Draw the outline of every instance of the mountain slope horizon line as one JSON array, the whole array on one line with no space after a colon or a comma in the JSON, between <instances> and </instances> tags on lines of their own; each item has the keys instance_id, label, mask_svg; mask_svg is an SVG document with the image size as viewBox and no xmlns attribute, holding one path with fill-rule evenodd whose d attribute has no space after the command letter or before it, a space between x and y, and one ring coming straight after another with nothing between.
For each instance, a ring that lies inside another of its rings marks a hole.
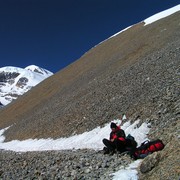
<instances>
[{"instance_id":1,"label":"mountain slope horizon line","mask_svg":"<svg viewBox=\"0 0 180 180\"><path fill-rule=\"evenodd\" d=\"M9 104L12 100L17 98L18 96L23 94L29 90L40 82L42 81L42 80L38 80L34 79L35 82L32 82L33 85L25 90L20 92L11 92L9 89L8 92L3 93L3 95L0 95L0 98L1 106ZM180 5L178 5L173 7L156 14L148 18L143 21L142 22L146 25L150 24L161 19L166 17L180 10ZM23 69L28 70L29 70L33 72L37 72L38 73L43 74L46 76L41 79L45 80L44 79L54 74L48 70L39 67L35 65L30 65ZM16 72L23 71L22 68L15 67L11 66L8 66L0 68L0 72L4 70L5 71L11 72L14 71ZM113 35L107 39L103 41L103 42L123 32L132 27L133 26L130 26ZM9 94L13 94L13 97L9 97ZM98 43L101 44L102 42ZM95 48L97 46L96 44ZM2 91L1 88L0 91ZM26 78L25 76L24 78ZM28 80L28 77L27 78Z\"/></svg>"},{"instance_id":2,"label":"mountain slope horizon line","mask_svg":"<svg viewBox=\"0 0 180 180\"><path fill-rule=\"evenodd\" d=\"M176 37L178 28L177 18L179 14L178 12L174 14L146 26L141 23L137 24L120 34L100 44L86 53L78 60L59 72L47 79L4 109L0 112L3 116L0 125L3 128L15 124L6 132L7 140L14 138L21 139L43 137L55 137L68 136L75 133L80 133L91 129L125 113L133 117L136 113L136 110L141 109L143 103L147 103L151 95L145 84L148 84L149 79L153 79L145 73L141 66L145 63L150 63L150 66L145 65L144 69L148 69L154 62L151 65L150 60L152 56L157 56L163 49L167 48L167 42L172 43L171 35ZM18 127L17 124L24 124L28 127L26 131L22 129L15 131ZM141 114L149 117L149 109ZM139 80L143 78L138 75L143 75L146 80ZM10 114L16 111L16 117ZM154 87L149 81L149 88ZM39 123L42 125L37 127L35 123ZM77 127L73 127L73 120ZM127 79L129 79L130 84L127 83ZM67 123L68 127L63 126ZM94 120L97 124L93 124ZM47 123L49 128L47 131ZM155 81L159 87L158 82Z\"/></svg>"}]
</instances>

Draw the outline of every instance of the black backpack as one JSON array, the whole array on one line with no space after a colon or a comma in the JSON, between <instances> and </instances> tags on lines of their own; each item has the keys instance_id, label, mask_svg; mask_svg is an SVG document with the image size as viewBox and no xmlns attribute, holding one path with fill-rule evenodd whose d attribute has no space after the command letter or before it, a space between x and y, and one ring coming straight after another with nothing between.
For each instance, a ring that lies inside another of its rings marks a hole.
<instances>
[{"instance_id":1,"label":"black backpack","mask_svg":"<svg viewBox=\"0 0 180 180\"><path fill-rule=\"evenodd\" d=\"M128 136L126 138L126 150L131 152L132 150L133 152L136 148L137 147L137 143L134 137L130 134L128 134Z\"/></svg>"}]
</instances>

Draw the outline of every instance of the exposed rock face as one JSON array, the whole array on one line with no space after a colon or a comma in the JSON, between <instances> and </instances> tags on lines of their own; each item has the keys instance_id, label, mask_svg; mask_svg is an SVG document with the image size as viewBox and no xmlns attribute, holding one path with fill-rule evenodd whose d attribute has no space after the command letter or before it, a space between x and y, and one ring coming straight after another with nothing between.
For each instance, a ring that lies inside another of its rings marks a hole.
<instances>
[{"instance_id":1,"label":"exposed rock face","mask_svg":"<svg viewBox=\"0 0 180 180\"><path fill-rule=\"evenodd\" d=\"M146 157L142 163L141 162L140 169L141 173L146 173L150 171L156 166L157 166L160 160L160 154L157 152L154 153Z\"/></svg>"},{"instance_id":2,"label":"exposed rock face","mask_svg":"<svg viewBox=\"0 0 180 180\"><path fill-rule=\"evenodd\" d=\"M14 81L14 80L19 74L20 73L12 72L1 72L0 75L0 82L2 83L9 82L11 85ZM12 80L13 82L11 82Z\"/></svg>"},{"instance_id":3,"label":"exposed rock face","mask_svg":"<svg viewBox=\"0 0 180 180\"><path fill-rule=\"evenodd\" d=\"M179 145L178 141L180 125L180 96L179 85L180 49L180 24L179 26L180 12L175 14L147 26L143 26L143 24L138 24L124 32L106 41L92 49L83 56L77 61L48 79L34 88L9 106L0 110L0 129L15 124L5 132L6 140L34 138L46 138L50 137L55 138L72 135L74 133L82 133L119 117L125 113L133 121L139 118L143 121L151 122L152 128L149 135L151 139L161 138L166 145L165 149L160 152L160 162L156 163L144 174L139 174L145 179L177 179L180 174L178 169Z\"/></svg>"},{"instance_id":4,"label":"exposed rock face","mask_svg":"<svg viewBox=\"0 0 180 180\"><path fill-rule=\"evenodd\" d=\"M0 108L4 106L0 101Z\"/></svg>"},{"instance_id":5,"label":"exposed rock face","mask_svg":"<svg viewBox=\"0 0 180 180\"><path fill-rule=\"evenodd\" d=\"M28 80L26 77L23 77L19 79L16 85L21 88L22 88L27 84Z\"/></svg>"}]
</instances>

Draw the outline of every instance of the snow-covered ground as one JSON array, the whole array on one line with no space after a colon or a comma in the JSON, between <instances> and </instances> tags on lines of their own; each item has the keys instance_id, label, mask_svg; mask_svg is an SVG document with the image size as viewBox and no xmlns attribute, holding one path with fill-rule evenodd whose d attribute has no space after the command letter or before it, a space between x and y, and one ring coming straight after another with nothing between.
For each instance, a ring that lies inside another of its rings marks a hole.
<instances>
[{"instance_id":1,"label":"snow-covered ground","mask_svg":"<svg viewBox=\"0 0 180 180\"><path fill-rule=\"evenodd\" d=\"M102 142L103 137L104 138L109 138L110 130L110 123L106 124L102 127L98 127L88 132L84 132L83 134L77 135L72 136L67 138L61 138L54 140L50 138L48 139L29 139L21 141L17 140L15 140L8 142L4 142L5 138L3 134L8 128L0 130L0 149L6 150L10 150L18 152L36 151L55 150L76 149L82 149L87 148L91 149L98 150L102 149L104 146ZM124 123L123 122L125 121L117 119L117 120L112 121L118 124L118 125L122 123L121 128L125 131L126 135L130 134L134 136L139 146L144 140L147 140L147 135L150 129L148 124L144 123L139 126L139 120L138 120L132 124L128 121ZM124 180L134 180L138 179L137 172L136 168L137 168L140 162L139 160L129 165L129 167L123 168L124 167L117 172L113 174L115 180L119 179Z\"/></svg>"},{"instance_id":2,"label":"snow-covered ground","mask_svg":"<svg viewBox=\"0 0 180 180\"><path fill-rule=\"evenodd\" d=\"M176 6L166 10L158 13L144 20L145 25L147 25L159 20L166 17L171 15L179 11L180 11L180 4Z\"/></svg>"}]
</instances>

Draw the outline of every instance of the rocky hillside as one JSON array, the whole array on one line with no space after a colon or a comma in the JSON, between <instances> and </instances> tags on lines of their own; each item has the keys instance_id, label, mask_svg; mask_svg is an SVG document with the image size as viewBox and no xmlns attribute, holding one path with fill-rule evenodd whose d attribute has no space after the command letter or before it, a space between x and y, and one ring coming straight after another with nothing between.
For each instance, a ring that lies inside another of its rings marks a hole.
<instances>
[{"instance_id":1,"label":"rocky hillside","mask_svg":"<svg viewBox=\"0 0 180 180\"><path fill-rule=\"evenodd\" d=\"M149 136L152 139L161 138L166 144L166 148L153 159L157 160L152 170L140 175L143 179L176 179L180 176L178 163L180 155L178 150L179 146L179 130L180 104L179 93L180 42L180 14L179 12L146 26L142 23L137 24L129 29L105 41L89 51L74 63L56 74L47 79L27 93L0 111L0 128L11 126L5 133L6 141L17 139L59 137L66 136L87 131L121 116L125 113L134 122L138 117L142 121L151 122L152 127Z\"/></svg>"}]
</instances>

